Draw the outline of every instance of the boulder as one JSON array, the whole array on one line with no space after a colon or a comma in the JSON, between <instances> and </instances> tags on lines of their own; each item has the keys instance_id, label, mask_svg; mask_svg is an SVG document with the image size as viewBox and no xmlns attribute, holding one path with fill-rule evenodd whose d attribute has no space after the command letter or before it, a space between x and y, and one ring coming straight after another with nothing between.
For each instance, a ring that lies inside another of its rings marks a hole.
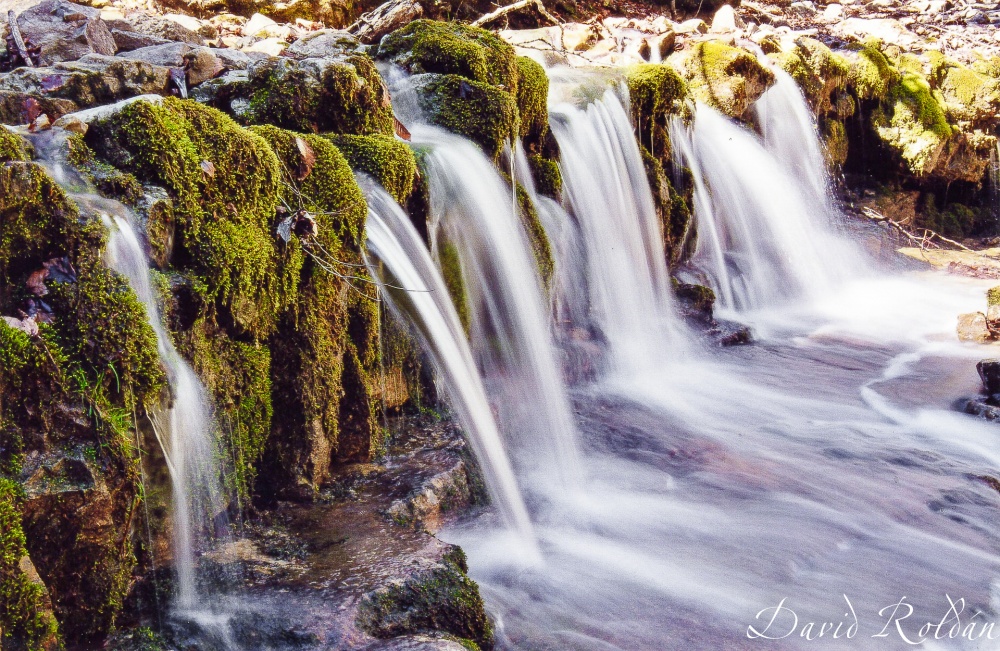
<instances>
[{"instance_id":1,"label":"boulder","mask_svg":"<svg viewBox=\"0 0 1000 651\"><path fill-rule=\"evenodd\" d=\"M1000 359L994 359L985 359L977 363L977 370L987 394L991 395L1000 394Z\"/></svg>"},{"instance_id":2,"label":"boulder","mask_svg":"<svg viewBox=\"0 0 1000 651\"><path fill-rule=\"evenodd\" d=\"M286 49L285 56L296 58L318 58L344 55L357 52L361 49L360 41L347 31L330 29L313 32L297 40Z\"/></svg>"},{"instance_id":3,"label":"boulder","mask_svg":"<svg viewBox=\"0 0 1000 651\"><path fill-rule=\"evenodd\" d=\"M172 42L168 39L128 30L112 29L111 33L114 39L117 49L119 53L132 51L153 46L166 44Z\"/></svg>"},{"instance_id":4,"label":"boulder","mask_svg":"<svg viewBox=\"0 0 1000 651\"><path fill-rule=\"evenodd\" d=\"M732 6L728 5L722 5L716 12L713 18L711 26L711 31L715 33L728 33L736 31L738 27L742 29L742 21L737 16Z\"/></svg>"},{"instance_id":5,"label":"boulder","mask_svg":"<svg viewBox=\"0 0 1000 651\"><path fill-rule=\"evenodd\" d=\"M50 65L60 62L77 60L88 54L113 55L116 51L116 44L107 26L101 18L99 10L63 0L45 0L22 12L16 20L24 38L41 49L39 55L41 65Z\"/></svg>"},{"instance_id":6,"label":"boulder","mask_svg":"<svg viewBox=\"0 0 1000 651\"><path fill-rule=\"evenodd\" d=\"M993 336L988 327L986 315L980 312L959 315L958 319L957 332L960 341L978 343L982 344L991 341Z\"/></svg>"},{"instance_id":7,"label":"boulder","mask_svg":"<svg viewBox=\"0 0 1000 651\"><path fill-rule=\"evenodd\" d=\"M710 105L731 117L738 118L744 115L752 104L774 83L774 74L760 63L755 55L745 50L714 41L702 41L688 51L677 55L676 66L687 81L690 89L696 99Z\"/></svg>"},{"instance_id":8,"label":"boulder","mask_svg":"<svg viewBox=\"0 0 1000 651\"><path fill-rule=\"evenodd\" d=\"M183 42L165 41L164 43L140 48L119 54L120 57L165 67L182 67L184 63L184 56L193 49L192 45Z\"/></svg>"},{"instance_id":9,"label":"boulder","mask_svg":"<svg viewBox=\"0 0 1000 651\"><path fill-rule=\"evenodd\" d=\"M172 41L179 41L199 45L204 45L204 38L195 30L190 29L174 20L162 16L141 14L135 14L127 20L110 21L110 26L115 29L143 34Z\"/></svg>"}]
</instances>

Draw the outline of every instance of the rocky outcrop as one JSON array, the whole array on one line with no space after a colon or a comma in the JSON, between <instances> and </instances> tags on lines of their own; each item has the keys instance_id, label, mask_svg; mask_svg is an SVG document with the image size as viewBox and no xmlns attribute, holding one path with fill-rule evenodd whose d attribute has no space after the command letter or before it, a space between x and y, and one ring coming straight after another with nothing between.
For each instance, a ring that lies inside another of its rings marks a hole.
<instances>
[{"instance_id":1,"label":"rocky outcrop","mask_svg":"<svg viewBox=\"0 0 1000 651\"><path fill-rule=\"evenodd\" d=\"M17 23L23 37L39 48L39 64L46 65L77 60L88 54L114 55L116 51L115 41L97 9L61 0L44 0L18 15Z\"/></svg>"}]
</instances>

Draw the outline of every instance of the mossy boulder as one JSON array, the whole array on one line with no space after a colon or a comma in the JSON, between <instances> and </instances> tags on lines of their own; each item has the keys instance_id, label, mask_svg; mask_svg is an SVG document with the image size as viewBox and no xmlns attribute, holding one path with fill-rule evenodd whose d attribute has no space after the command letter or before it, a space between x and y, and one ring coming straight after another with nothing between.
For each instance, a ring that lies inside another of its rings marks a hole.
<instances>
[{"instance_id":1,"label":"mossy boulder","mask_svg":"<svg viewBox=\"0 0 1000 651\"><path fill-rule=\"evenodd\" d=\"M281 174L280 163L269 146L257 135L241 128L223 113L191 101L166 98L159 104L140 101L126 105L110 117L93 124L87 134L87 143L115 167L132 171L139 179L165 187L172 195L177 223L177 239L186 263L202 277L215 316L233 327L235 332L259 340L274 331L279 313L295 299L298 271L293 261L284 261L274 236Z\"/></svg>"},{"instance_id":2,"label":"mossy boulder","mask_svg":"<svg viewBox=\"0 0 1000 651\"><path fill-rule=\"evenodd\" d=\"M391 638L410 633L433 631L449 633L459 638L470 640L483 649L492 649L494 640L494 633L477 585L468 577L465 554L459 547L451 546L439 561L428 563L405 580L398 581L364 595L358 608L357 623L362 629L378 638Z\"/></svg>"},{"instance_id":3,"label":"mossy boulder","mask_svg":"<svg viewBox=\"0 0 1000 651\"><path fill-rule=\"evenodd\" d=\"M849 144L846 129L842 121L831 118L823 118L821 122L821 135L824 147L824 154L829 168L841 168L846 163L849 153Z\"/></svg>"},{"instance_id":4,"label":"mossy boulder","mask_svg":"<svg viewBox=\"0 0 1000 651\"><path fill-rule=\"evenodd\" d=\"M376 58L397 64L412 74L436 73L460 76L473 81L493 86L498 86L512 94L517 93L519 74L517 57L512 46L496 35L486 30L458 23L421 20L414 21L385 37L379 45Z\"/></svg>"},{"instance_id":5,"label":"mossy boulder","mask_svg":"<svg viewBox=\"0 0 1000 651\"><path fill-rule=\"evenodd\" d=\"M851 71L851 64L844 56L833 52L821 42L808 37L801 37L795 40L792 48L772 56L783 69L792 76L802 90L815 114L820 115L835 112L841 119L849 116L843 114L836 100L837 93L843 90Z\"/></svg>"},{"instance_id":6,"label":"mossy boulder","mask_svg":"<svg viewBox=\"0 0 1000 651\"><path fill-rule=\"evenodd\" d=\"M549 240L536 210L527 191L521 184L517 182L515 190L522 221L526 230L539 274L545 287L549 286L554 270L554 259Z\"/></svg>"},{"instance_id":7,"label":"mossy boulder","mask_svg":"<svg viewBox=\"0 0 1000 651\"><path fill-rule=\"evenodd\" d=\"M24 161L28 160L27 144L21 137L4 127L0 126L0 163L12 161Z\"/></svg>"},{"instance_id":8,"label":"mossy boulder","mask_svg":"<svg viewBox=\"0 0 1000 651\"><path fill-rule=\"evenodd\" d=\"M520 127L519 134L524 145L531 150L540 149L548 132L548 116L547 101L549 85L548 77L541 65L528 57L517 57L518 80L516 98L519 113Z\"/></svg>"},{"instance_id":9,"label":"mossy boulder","mask_svg":"<svg viewBox=\"0 0 1000 651\"><path fill-rule=\"evenodd\" d=\"M378 367L378 309L370 297L375 291L359 268L360 256L367 205L346 159L328 139L310 134L298 134L265 125L254 130L273 147L286 174L281 197L290 211L306 210L316 218L318 232L314 240L305 244L289 243L306 256L300 270L300 287L296 301L282 317L277 332L271 337L271 378L273 409L283 417L274 419L262 470L266 493L299 499L310 499L328 475L330 465L335 461L368 460L380 454L384 445L383 433L377 422L378 398L375 377Z\"/></svg>"},{"instance_id":10,"label":"mossy boulder","mask_svg":"<svg viewBox=\"0 0 1000 651\"><path fill-rule=\"evenodd\" d=\"M689 232L693 227L692 216L688 200L675 189L659 158L653 156L644 146L640 148L648 182L653 195L654 205L661 227L664 249L668 261L676 263L685 253L683 244L690 239Z\"/></svg>"},{"instance_id":11,"label":"mossy boulder","mask_svg":"<svg viewBox=\"0 0 1000 651\"><path fill-rule=\"evenodd\" d=\"M559 165L556 161L543 157L542 155L532 154L528 158L532 176L536 185L536 189L540 194L555 198L560 197L563 183Z\"/></svg>"},{"instance_id":12,"label":"mossy boulder","mask_svg":"<svg viewBox=\"0 0 1000 651\"><path fill-rule=\"evenodd\" d=\"M354 170L368 174L377 180L398 203L404 204L413 191L417 168L413 153L409 146L392 136L377 134L368 136L340 135L329 135L330 140L346 158Z\"/></svg>"},{"instance_id":13,"label":"mossy boulder","mask_svg":"<svg viewBox=\"0 0 1000 651\"><path fill-rule=\"evenodd\" d=\"M664 64L639 64L625 70L625 79L628 90L632 121L635 127L637 137L641 145L663 162L670 161L671 149L669 134L669 122L672 116L680 115L686 111L684 102L688 93L687 84L671 66Z\"/></svg>"},{"instance_id":14,"label":"mossy boulder","mask_svg":"<svg viewBox=\"0 0 1000 651\"><path fill-rule=\"evenodd\" d=\"M760 63L754 53L716 41L703 41L694 45L689 51L679 54L676 62L694 98L711 106L731 117L738 118L744 116L749 108L774 82L774 74Z\"/></svg>"},{"instance_id":15,"label":"mossy boulder","mask_svg":"<svg viewBox=\"0 0 1000 651\"><path fill-rule=\"evenodd\" d=\"M900 73L881 50L881 43L876 40L871 40L863 43L853 44L849 48L846 54L849 58L850 68L848 79L849 84L860 100L886 99L890 89L900 81Z\"/></svg>"},{"instance_id":16,"label":"mossy boulder","mask_svg":"<svg viewBox=\"0 0 1000 651\"><path fill-rule=\"evenodd\" d=\"M429 122L467 138L480 145L488 155L497 158L505 145L519 134L518 108L514 97L508 92L487 84L456 75L448 74L443 75L429 74L414 79L414 87L420 106Z\"/></svg>"},{"instance_id":17,"label":"mossy boulder","mask_svg":"<svg viewBox=\"0 0 1000 651\"><path fill-rule=\"evenodd\" d=\"M385 87L372 60L364 54L350 53L328 57L297 60L283 58L270 58L252 64L245 75L235 74L212 82L198 95L198 99L227 112L242 124L270 124L302 132L328 132L364 135L378 133L393 134L392 110Z\"/></svg>"},{"instance_id":18,"label":"mossy boulder","mask_svg":"<svg viewBox=\"0 0 1000 651\"><path fill-rule=\"evenodd\" d=\"M918 178L928 177L938 169L946 155L953 132L942 108L932 93L926 78L917 74L908 72L901 75L898 82L892 85L887 92L885 106L876 108L871 115L871 122L880 139L900 156L908 171Z\"/></svg>"}]
</instances>

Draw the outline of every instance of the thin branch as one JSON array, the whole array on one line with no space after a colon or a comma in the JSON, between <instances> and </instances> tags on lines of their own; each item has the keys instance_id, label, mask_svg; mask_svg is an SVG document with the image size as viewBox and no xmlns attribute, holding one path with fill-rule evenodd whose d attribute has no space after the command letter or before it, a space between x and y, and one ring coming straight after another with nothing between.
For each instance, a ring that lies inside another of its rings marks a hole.
<instances>
[{"instance_id":1,"label":"thin branch","mask_svg":"<svg viewBox=\"0 0 1000 651\"><path fill-rule=\"evenodd\" d=\"M34 67L31 57L16 21L15 11L9 10L7 16L11 34L20 57L24 61L24 65L29 68Z\"/></svg>"},{"instance_id":2,"label":"thin branch","mask_svg":"<svg viewBox=\"0 0 1000 651\"><path fill-rule=\"evenodd\" d=\"M508 14L526 8L533 7L545 18L555 25L560 25L561 21L550 13L544 6L541 0L518 0L518 1L500 8L494 11L484 15L472 23L472 26L480 27Z\"/></svg>"}]
</instances>

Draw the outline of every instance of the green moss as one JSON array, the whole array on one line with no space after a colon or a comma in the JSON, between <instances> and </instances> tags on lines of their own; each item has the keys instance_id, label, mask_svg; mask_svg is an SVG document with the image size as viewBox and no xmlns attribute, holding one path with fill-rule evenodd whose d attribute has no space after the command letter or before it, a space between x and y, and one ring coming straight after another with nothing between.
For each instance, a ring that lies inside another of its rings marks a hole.
<instances>
[{"instance_id":1,"label":"green moss","mask_svg":"<svg viewBox=\"0 0 1000 651\"><path fill-rule=\"evenodd\" d=\"M987 290L987 306L991 307L995 305L1000 305L1000 286L996 286Z\"/></svg>"},{"instance_id":2,"label":"green moss","mask_svg":"<svg viewBox=\"0 0 1000 651\"><path fill-rule=\"evenodd\" d=\"M554 260L549 240L537 212L525 188L518 183L515 190L522 220L526 230L539 274L545 287L549 286L554 270Z\"/></svg>"},{"instance_id":3,"label":"green moss","mask_svg":"<svg viewBox=\"0 0 1000 651\"><path fill-rule=\"evenodd\" d=\"M354 170L363 172L373 177L402 205L412 193L417 170L416 162L412 150L403 142L391 136L379 135L366 136L340 135L329 138L346 158Z\"/></svg>"},{"instance_id":4,"label":"green moss","mask_svg":"<svg viewBox=\"0 0 1000 651\"><path fill-rule=\"evenodd\" d=\"M889 114L877 109L872 114L872 123L881 139L897 152L911 173L919 177L930 175L938 164L940 155L952 134L952 129L947 120L944 111L932 93L926 77L906 72L888 91L887 102Z\"/></svg>"},{"instance_id":5,"label":"green moss","mask_svg":"<svg viewBox=\"0 0 1000 651\"><path fill-rule=\"evenodd\" d=\"M687 85L671 66L664 64L640 64L627 69L625 73L633 122L640 142L659 156L669 156L669 118L683 110L683 101L687 94Z\"/></svg>"},{"instance_id":6,"label":"green moss","mask_svg":"<svg viewBox=\"0 0 1000 651\"><path fill-rule=\"evenodd\" d=\"M358 134L393 133L392 112L384 85L372 60L365 55L353 54L317 66L314 62L299 62L286 59L273 59L252 67L247 89L239 89L248 96L237 101L247 101L245 109L238 112L239 119L248 124L269 124L304 132L328 132Z\"/></svg>"},{"instance_id":7,"label":"green moss","mask_svg":"<svg viewBox=\"0 0 1000 651\"><path fill-rule=\"evenodd\" d=\"M933 58L930 79L937 92L938 97L951 119L955 121L992 122L1000 111L1000 80L940 56Z\"/></svg>"},{"instance_id":8,"label":"green moss","mask_svg":"<svg viewBox=\"0 0 1000 651\"><path fill-rule=\"evenodd\" d=\"M862 44L855 45L848 81L849 85L853 87L858 97L864 100L886 98L890 89L899 82L900 74L881 50L881 43L876 40L870 40Z\"/></svg>"},{"instance_id":9,"label":"green moss","mask_svg":"<svg viewBox=\"0 0 1000 651\"><path fill-rule=\"evenodd\" d=\"M93 151L85 142L82 135L74 134L68 138L68 162L76 168L81 175L102 194L109 196L131 205L137 204L143 195L143 187L135 177L97 159Z\"/></svg>"},{"instance_id":10,"label":"green moss","mask_svg":"<svg viewBox=\"0 0 1000 651\"><path fill-rule=\"evenodd\" d=\"M535 182L537 190L540 194L555 198L560 196L562 189L562 178L559 166L557 162L544 157L540 155L530 155L528 158L531 169L532 176Z\"/></svg>"},{"instance_id":11,"label":"green moss","mask_svg":"<svg viewBox=\"0 0 1000 651\"><path fill-rule=\"evenodd\" d=\"M518 114L516 102L510 93L485 84L454 75L444 75L430 80L417 89L420 104L430 122L470 139L480 145L488 155L497 159L505 143L513 139L518 134Z\"/></svg>"},{"instance_id":12,"label":"green moss","mask_svg":"<svg viewBox=\"0 0 1000 651\"><path fill-rule=\"evenodd\" d=\"M715 41L704 41L696 44L688 55L684 65L684 75L695 98L711 105L729 116L736 118L741 117L747 110L774 82L774 74L762 66L753 53Z\"/></svg>"},{"instance_id":13,"label":"green moss","mask_svg":"<svg viewBox=\"0 0 1000 651\"><path fill-rule=\"evenodd\" d=\"M850 74L850 64L843 56L832 52L826 45L812 38L802 37L797 39L792 49L774 56L781 67L793 77L817 114L828 112L834 108L832 98L833 94L844 86Z\"/></svg>"},{"instance_id":14,"label":"green moss","mask_svg":"<svg viewBox=\"0 0 1000 651\"><path fill-rule=\"evenodd\" d=\"M47 602L48 598L43 586L31 580L22 568L22 559L27 559L26 540L22 527L20 510L22 497L21 486L10 480L0 476L0 637L4 643L17 641L30 651L56 646L58 638L58 625ZM5 327L0 321L0 329Z\"/></svg>"},{"instance_id":15,"label":"green moss","mask_svg":"<svg viewBox=\"0 0 1000 651\"><path fill-rule=\"evenodd\" d=\"M948 203L939 209L934 194L928 193L923 196L921 205L917 217L917 224L948 237L967 237L972 235L981 228L983 224L993 220L992 213L988 210L977 209L958 203Z\"/></svg>"},{"instance_id":16,"label":"green moss","mask_svg":"<svg viewBox=\"0 0 1000 651\"><path fill-rule=\"evenodd\" d=\"M517 58L513 48L498 36L486 30L461 24L428 20L416 20L385 37L378 47L376 58L393 61L412 73L437 73L461 76L477 82L501 87L512 94L517 92L518 76Z\"/></svg>"},{"instance_id":17,"label":"green moss","mask_svg":"<svg viewBox=\"0 0 1000 651\"><path fill-rule=\"evenodd\" d=\"M26 144L19 136L0 124L0 163L11 161L25 161L29 160Z\"/></svg>"},{"instance_id":18,"label":"green moss","mask_svg":"<svg viewBox=\"0 0 1000 651\"><path fill-rule=\"evenodd\" d=\"M446 241L440 244L439 253L439 263L441 268L442 276L456 311L464 329L468 332L470 327L469 303L465 289L461 266L460 256L457 248L453 243Z\"/></svg>"},{"instance_id":19,"label":"green moss","mask_svg":"<svg viewBox=\"0 0 1000 651\"><path fill-rule=\"evenodd\" d=\"M823 139L825 156L828 166L833 167L841 167L847 162L849 144L844 123L835 119L823 119L821 122L821 131Z\"/></svg>"},{"instance_id":20,"label":"green moss","mask_svg":"<svg viewBox=\"0 0 1000 651\"><path fill-rule=\"evenodd\" d=\"M672 185L659 159L654 156L643 146L641 152L647 177L653 197L654 205L660 224L665 252L668 260L673 261L679 259L682 253L679 249L691 224L691 213L684 198L678 194Z\"/></svg>"},{"instance_id":21,"label":"green moss","mask_svg":"<svg viewBox=\"0 0 1000 651\"><path fill-rule=\"evenodd\" d=\"M213 298L213 306L238 331L259 340L274 331L279 313L294 299L297 283L296 267L281 264L274 233L281 171L275 154L259 136L241 128L221 112L189 101L166 98L160 105L143 102L131 103L106 122L93 126L86 137L89 144L117 167L131 169L143 180L163 185L172 194L181 248L193 268L201 274Z\"/></svg>"},{"instance_id":22,"label":"green moss","mask_svg":"<svg viewBox=\"0 0 1000 651\"><path fill-rule=\"evenodd\" d=\"M61 255L72 254L82 246L88 238L81 224L76 207L59 187L45 172L41 166L31 163L12 162L0 165L0 303L13 285L15 278L39 268L44 260Z\"/></svg>"},{"instance_id":23,"label":"green moss","mask_svg":"<svg viewBox=\"0 0 1000 651\"><path fill-rule=\"evenodd\" d=\"M519 76L516 97L519 112L520 126L519 134L528 147L540 146L548 131L548 116L547 101L549 85L548 78L543 67L530 58L521 56L517 58L517 67Z\"/></svg>"}]
</instances>

